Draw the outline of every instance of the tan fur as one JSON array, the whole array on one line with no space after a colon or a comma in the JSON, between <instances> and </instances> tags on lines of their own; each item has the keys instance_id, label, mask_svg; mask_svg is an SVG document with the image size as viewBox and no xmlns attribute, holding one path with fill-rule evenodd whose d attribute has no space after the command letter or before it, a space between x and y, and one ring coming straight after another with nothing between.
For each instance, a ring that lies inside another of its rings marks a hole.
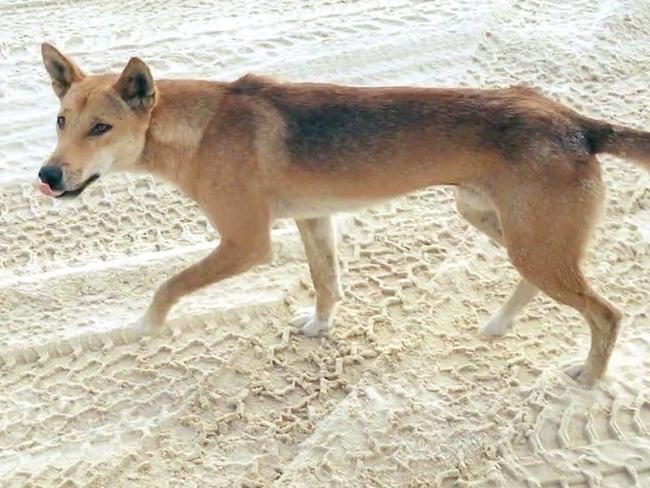
<instances>
[{"instance_id":1,"label":"tan fur","mask_svg":"<svg viewBox=\"0 0 650 488\"><path fill-rule=\"evenodd\" d=\"M59 143L49 163L62 165L71 192L93 172L113 170L146 171L175 183L201 207L222 238L218 248L200 262L166 281L157 291L141 325L152 330L161 326L171 306L186 294L271 259L270 227L274 218L295 217L305 248L317 295L316 312L296 320L304 333L314 336L330 326L340 293L331 212L359 207L433 185L457 185L459 210L471 223L504 246L523 279L516 292L483 331L489 334L505 333L516 314L539 290L581 312L592 329L592 345L586 364L568 369L569 374L588 384L604 375L622 315L590 288L579 267L604 196L596 153L607 151L641 160L646 166L650 160L650 134L586 118L526 87L498 90L407 88L360 88L318 84L280 83L249 75L233 83L161 80L155 83L143 61L133 59L121 75L87 76L51 46L43 45L44 61L71 125L59 132ZM100 138L88 139L85 135L92 119L111 124L114 129ZM98 164L98 156L111 161L110 169Z\"/></svg>"}]
</instances>

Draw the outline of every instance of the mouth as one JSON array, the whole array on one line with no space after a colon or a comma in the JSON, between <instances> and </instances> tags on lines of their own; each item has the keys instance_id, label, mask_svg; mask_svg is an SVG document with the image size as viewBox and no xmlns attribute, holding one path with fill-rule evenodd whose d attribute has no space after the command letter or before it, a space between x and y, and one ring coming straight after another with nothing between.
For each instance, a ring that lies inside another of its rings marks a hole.
<instances>
[{"instance_id":1,"label":"mouth","mask_svg":"<svg viewBox=\"0 0 650 488\"><path fill-rule=\"evenodd\" d=\"M65 190L61 191L53 190L48 184L43 182L39 179L38 183L38 187L41 192L46 195L57 198L73 198L78 196L92 183L99 178L99 174L94 174L88 178L79 186L73 190Z\"/></svg>"}]
</instances>

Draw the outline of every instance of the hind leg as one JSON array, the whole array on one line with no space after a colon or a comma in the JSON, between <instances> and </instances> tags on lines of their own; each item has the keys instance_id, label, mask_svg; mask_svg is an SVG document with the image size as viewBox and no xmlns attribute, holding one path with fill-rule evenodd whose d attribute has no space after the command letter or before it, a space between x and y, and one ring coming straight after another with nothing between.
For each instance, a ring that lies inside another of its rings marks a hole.
<instances>
[{"instance_id":1,"label":"hind leg","mask_svg":"<svg viewBox=\"0 0 650 488\"><path fill-rule=\"evenodd\" d=\"M461 215L471 224L496 242L502 244L503 238L497 214L488 200L477 192L463 187L458 187L456 191L457 207ZM486 336L499 336L503 335L512 328L515 318L523 309L538 293L538 288L522 278L514 292L498 312L494 314L480 330L480 334Z\"/></svg>"},{"instance_id":2,"label":"hind leg","mask_svg":"<svg viewBox=\"0 0 650 488\"><path fill-rule=\"evenodd\" d=\"M585 362L577 363L565 368L565 372L570 376L581 383L590 386L604 375L616 340L622 315L616 308L601 297L591 288L582 274L576 263L571 269L564 266L552 266L543 271L530 269L526 272L529 279L540 286L545 293L559 302L571 306L580 312L589 324L591 332L591 341L589 353ZM552 260L558 256L547 256ZM518 262L522 267L527 265Z\"/></svg>"},{"instance_id":3,"label":"hind leg","mask_svg":"<svg viewBox=\"0 0 650 488\"><path fill-rule=\"evenodd\" d=\"M598 215L603 194L599 170L595 159L577 167L579 172L571 178L555 181L553 185L542 187L537 181L502 187L498 192L497 202L505 246L512 262L526 279L545 293L559 302L570 306L579 311L589 324L591 332L591 344L587 360L582 364L566 369L567 374L584 384L591 385L605 373L616 339L622 314L592 289L579 268L592 226Z\"/></svg>"}]
</instances>

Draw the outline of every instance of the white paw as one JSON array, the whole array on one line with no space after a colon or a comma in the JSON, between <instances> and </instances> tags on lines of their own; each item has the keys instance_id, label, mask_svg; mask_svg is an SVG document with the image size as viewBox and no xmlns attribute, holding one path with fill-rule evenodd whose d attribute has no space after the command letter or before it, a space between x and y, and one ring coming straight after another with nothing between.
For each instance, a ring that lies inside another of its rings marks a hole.
<instances>
[{"instance_id":1,"label":"white paw","mask_svg":"<svg viewBox=\"0 0 650 488\"><path fill-rule=\"evenodd\" d=\"M162 328L158 325L153 323L153 321L146 315L136 321L131 327L132 331L136 334L140 336L147 336L156 334Z\"/></svg>"},{"instance_id":2,"label":"white paw","mask_svg":"<svg viewBox=\"0 0 650 488\"><path fill-rule=\"evenodd\" d=\"M292 327L296 328L300 328L306 324L310 319L314 317L313 309L309 308L305 308L297 312L292 318L289 323Z\"/></svg>"},{"instance_id":3,"label":"white paw","mask_svg":"<svg viewBox=\"0 0 650 488\"><path fill-rule=\"evenodd\" d=\"M311 337L315 337L321 335L321 333L328 331L330 327L330 321L324 320L320 320L314 317L307 322L300 330L305 336Z\"/></svg>"},{"instance_id":4,"label":"white paw","mask_svg":"<svg viewBox=\"0 0 650 488\"><path fill-rule=\"evenodd\" d=\"M333 320L323 320L317 319L312 311L304 311L295 315L290 322L291 326L299 329L302 334L309 337L315 337L330 329Z\"/></svg>"},{"instance_id":5,"label":"white paw","mask_svg":"<svg viewBox=\"0 0 650 488\"><path fill-rule=\"evenodd\" d=\"M497 314L488 321L479 331L479 335L486 337L493 337L502 336L511 329L513 325L513 321L511 318L507 317Z\"/></svg>"},{"instance_id":6,"label":"white paw","mask_svg":"<svg viewBox=\"0 0 650 488\"><path fill-rule=\"evenodd\" d=\"M583 385L588 387L592 387L595 383L595 379L593 375L587 368L585 362L578 362L574 363L571 363L563 367L564 374L566 374L577 382Z\"/></svg>"}]
</instances>

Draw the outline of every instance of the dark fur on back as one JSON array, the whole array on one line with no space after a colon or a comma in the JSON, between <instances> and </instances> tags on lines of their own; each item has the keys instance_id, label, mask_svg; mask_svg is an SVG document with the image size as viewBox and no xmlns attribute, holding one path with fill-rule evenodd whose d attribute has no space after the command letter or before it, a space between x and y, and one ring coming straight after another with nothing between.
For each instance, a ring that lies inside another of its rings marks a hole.
<instances>
[{"instance_id":1,"label":"dark fur on back","mask_svg":"<svg viewBox=\"0 0 650 488\"><path fill-rule=\"evenodd\" d=\"M468 143L497 152L507 161L516 162L524 158L538 157L541 148L546 157L553 153L573 154L579 160L594 152L596 143L576 120L574 113L530 88L520 87L493 90L410 88L363 88L311 83L279 84L266 79L249 75L232 84L230 92L263 98L279 112L287 125L287 147L292 160L315 169L331 167L357 153L372 158L373 154L382 154L382 159L397 151L401 145L427 140L432 150L452 142L462 147Z\"/></svg>"},{"instance_id":2,"label":"dark fur on back","mask_svg":"<svg viewBox=\"0 0 650 488\"><path fill-rule=\"evenodd\" d=\"M273 97L274 106L282 113L286 120L288 131L287 146L292 159L310 162L314 166L335 163L339 155L345 156L351 153L368 151L372 145L374 151L390 151L390 147L399 136L400 131L412 131L424 127L430 114L429 107L411 100L378 100L374 103L364 103L360 100L331 93L313 104L290 104L281 96Z\"/></svg>"}]
</instances>

